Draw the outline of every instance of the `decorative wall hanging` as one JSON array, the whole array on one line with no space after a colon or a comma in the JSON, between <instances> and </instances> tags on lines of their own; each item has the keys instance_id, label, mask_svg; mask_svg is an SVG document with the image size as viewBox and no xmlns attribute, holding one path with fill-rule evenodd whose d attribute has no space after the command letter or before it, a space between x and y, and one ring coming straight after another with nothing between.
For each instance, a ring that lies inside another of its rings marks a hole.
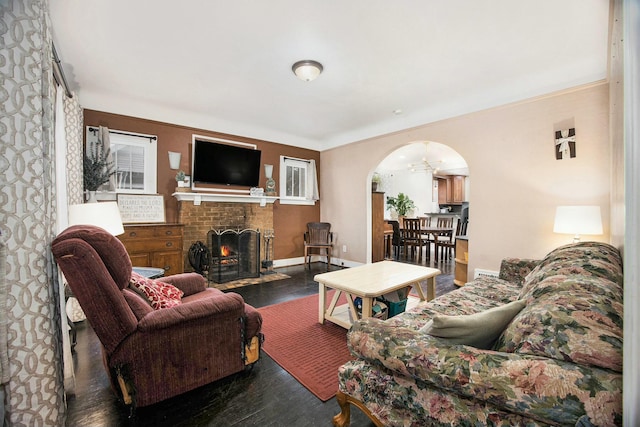
<instances>
[{"instance_id":1,"label":"decorative wall hanging","mask_svg":"<svg viewBox=\"0 0 640 427\"><path fill-rule=\"evenodd\" d=\"M576 145L575 128L571 128L569 129L561 130L555 132L555 155L557 160L572 158L576 157Z\"/></svg>"},{"instance_id":2,"label":"decorative wall hanging","mask_svg":"<svg viewBox=\"0 0 640 427\"><path fill-rule=\"evenodd\" d=\"M164 199L164 195L147 195L125 194L118 194L117 201L120 211L123 223L165 223Z\"/></svg>"}]
</instances>

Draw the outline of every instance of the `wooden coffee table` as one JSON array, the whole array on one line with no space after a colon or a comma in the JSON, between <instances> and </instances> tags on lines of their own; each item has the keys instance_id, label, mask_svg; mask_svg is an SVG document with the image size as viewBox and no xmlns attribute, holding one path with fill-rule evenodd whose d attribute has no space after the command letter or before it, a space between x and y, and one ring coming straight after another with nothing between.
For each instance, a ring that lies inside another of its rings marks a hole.
<instances>
[{"instance_id":1,"label":"wooden coffee table","mask_svg":"<svg viewBox=\"0 0 640 427\"><path fill-rule=\"evenodd\" d=\"M419 295L421 301L435 299L435 277L442 273L437 269L390 261L379 262L315 275L313 279L319 283L319 323L323 324L325 319L348 329L352 323L352 319L357 319L359 316L353 301L357 297L362 298L362 312L361 317L371 317L373 303L376 298L393 291L414 285ZM326 295L328 289L336 289L328 308L326 304ZM346 295L347 304L337 305L339 299L342 294ZM426 282L427 286L427 293L425 297L421 282Z\"/></svg>"}]
</instances>

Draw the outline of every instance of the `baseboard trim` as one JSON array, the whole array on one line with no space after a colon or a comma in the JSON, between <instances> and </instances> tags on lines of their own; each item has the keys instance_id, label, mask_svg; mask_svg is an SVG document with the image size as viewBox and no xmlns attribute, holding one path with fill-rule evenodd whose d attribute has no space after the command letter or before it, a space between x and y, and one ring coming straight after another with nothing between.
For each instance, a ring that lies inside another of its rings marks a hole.
<instances>
[{"instance_id":1,"label":"baseboard trim","mask_svg":"<svg viewBox=\"0 0 640 427\"><path fill-rule=\"evenodd\" d=\"M291 266L304 264L304 257L298 257L294 258L282 259L275 260L273 261L274 268ZM353 261L339 258L335 258L331 257L331 264L340 267L356 267L364 264L362 263ZM314 255L311 258L311 262L326 262L326 257L322 256Z\"/></svg>"}]
</instances>

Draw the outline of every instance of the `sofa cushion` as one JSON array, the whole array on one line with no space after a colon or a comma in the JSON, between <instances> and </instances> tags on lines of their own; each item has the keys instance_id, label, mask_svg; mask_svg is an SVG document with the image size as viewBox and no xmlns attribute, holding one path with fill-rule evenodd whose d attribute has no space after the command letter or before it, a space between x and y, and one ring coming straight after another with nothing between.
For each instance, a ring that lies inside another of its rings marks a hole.
<instances>
[{"instance_id":1,"label":"sofa cushion","mask_svg":"<svg viewBox=\"0 0 640 427\"><path fill-rule=\"evenodd\" d=\"M171 284L147 278L137 273L133 272L132 273L129 287L147 299L153 309L157 310L163 308L168 308L181 304L181 299L183 295L182 291Z\"/></svg>"},{"instance_id":2,"label":"sofa cushion","mask_svg":"<svg viewBox=\"0 0 640 427\"><path fill-rule=\"evenodd\" d=\"M521 311L525 305L525 301L519 300L513 302L480 312L468 315L455 316L437 315L422 328L421 331L430 335L445 339L452 344L462 344L484 349L489 349L505 328L517 313Z\"/></svg>"},{"instance_id":3,"label":"sofa cushion","mask_svg":"<svg viewBox=\"0 0 640 427\"><path fill-rule=\"evenodd\" d=\"M421 302L416 306L406 310L402 315L395 316L387 320L388 323L396 327L405 327L417 330L422 327L431 319L436 315L440 314L454 316L472 314L499 306L517 299L518 291L507 292L500 298L496 299L492 299L476 294L469 298L466 293L471 289L467 283L467 285L442 295L430 301L425 301Z\"/></svg>"},{"instance_id":4,"label":"sofa cushion","mask_svg":"<svg viewBox=\"0 0 640 427\"><path fill-rule=\"evenodd\" d=\"M619 251L611 245L599 242L581 242L560 247L550 252L526 277L519 298L524 298L530 295L545 278L558 275L566 275L591 276L606 279L621 287L623 283L622 261Z\"/></svg>"},{"instance_id":5,"label":"sofa cushion","mask_svg":"<svg viewBox=\"0 0 640 427\"><path fill-rule=\"evenodd\" d=\"M497 342L495 349L499 351L510 352L548 357L583 365L590 365L610 369L620 373L622 369L622 322L623 304L620 290L617 295L607 292L607 288L614 289L618 288L617 284L595 276L572 276L556 275L544 279L537 287L539 294L534 291L529 297L527 306L516 316Z\"/></svg>"}]
</instances>

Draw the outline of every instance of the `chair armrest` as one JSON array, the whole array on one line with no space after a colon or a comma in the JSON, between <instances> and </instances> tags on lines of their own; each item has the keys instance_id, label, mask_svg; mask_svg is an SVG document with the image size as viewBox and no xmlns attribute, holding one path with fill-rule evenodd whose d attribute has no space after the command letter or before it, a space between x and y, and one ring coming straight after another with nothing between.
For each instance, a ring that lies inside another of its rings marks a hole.
<instances>
[{"instance_id":1,"label":"chair armrest","mask_svg":"<svg viewBox=\"0 0 640 427\"><path fill-rule=\"evenodd\" d=\"M592 421L607 419L613 425L622 412L622 375L605 370L541 357L483 350L463 345L449 345L445 341L405 327L392 326L378 319L370 318L355 323L349 332L347 340L350 350L354 355L375 365L381 365L398 375L420 380L434 387L475 400L489 401L496 407L552 424L576 425L585 410ZM550 410L563 401L567 402L560 411Z\"/></svg>"},{"instance_id":2,"label":"chair armrest","mask_svg":"<svg viewBox=\"0 0 640 427\"><path fill-rule=\"evenodd\" d=\"M540 260L517 258L504 258L501 263L499 275L499 278L519 285L523 284L525 278L540 262Z\"/></svg>"},{"instance_id":3,"label":"chair armrest","mask_svg":"<svg viewBox=\"0 0 640 427\"><path fill-rule=\"evenodd\" d=\"M210 298L195 300L172 307L153 311L149 313L141 319L138 325L138 331L145 332L168 328L183 323L200 319L209 318L213 321L217 317L226 317L233 316L239 319L244 316L244 310L245 306L243 298L239 294L231 293L213 294Z\"/></svg>"},{"instance_id":4,"label":"chair armrest","mask_svg":"<svg viewBox=\"0 0 640 427\"><path fill-rule=\"evenodd\" d=\"M184 296L188 296L203 291L208 287L204 277L197 273L182 273L156 279L156 280L171 284L184 292Z\"/></svg>"}]
</instances>

